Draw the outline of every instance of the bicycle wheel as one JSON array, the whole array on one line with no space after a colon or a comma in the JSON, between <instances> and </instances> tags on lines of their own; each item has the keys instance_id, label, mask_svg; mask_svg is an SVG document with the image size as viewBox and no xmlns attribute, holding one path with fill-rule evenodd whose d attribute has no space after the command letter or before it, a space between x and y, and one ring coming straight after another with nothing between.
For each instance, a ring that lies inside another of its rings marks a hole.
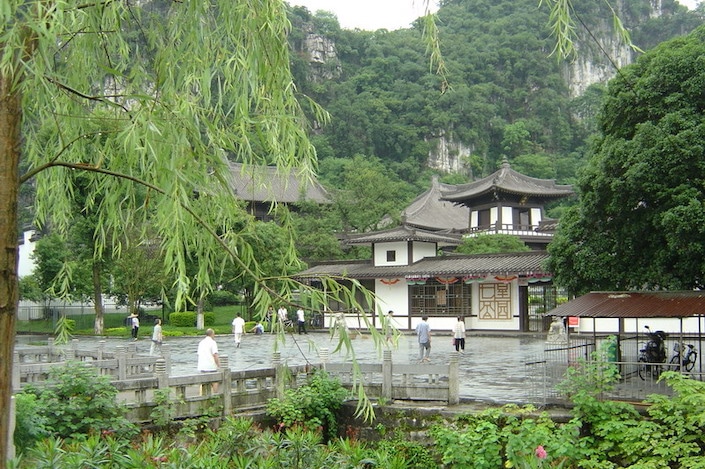
<instances>
[{"instance_id":1,"label":"bicycle wheel","mask_svg":"<svg viewBox=\"0 0 705 469\"><path fill-rule=\"evenodd\" d=\"M697 359L697 352L693 350L688 356L686 363L684 364L686 372L690 372L694 367Z\"/></svg>"},{"instance_id":2,"label":"bicycle wheel","mask_svg":"<svg viewBox=\"0 0 705 469\"><path fill-rule=\"evenodd\" d=\"M670 367L668 367L677 371L681 369L681 364L680 355L678 354L679 355L675 355L669 360Z\"/></svg>"},{"instance_id":3,"label":"bicycle wheel","mask_svg":"<svg viewBox=\"0 0 705 469\"><path fill-rule=\"evenodd\" d=\"M649 365L647 365L645 359L641 358L639 358L638 373L639 377L643 380L646 380L647 376L649 376L649 368L648 370Z\"/></svg>"}]
</instances>

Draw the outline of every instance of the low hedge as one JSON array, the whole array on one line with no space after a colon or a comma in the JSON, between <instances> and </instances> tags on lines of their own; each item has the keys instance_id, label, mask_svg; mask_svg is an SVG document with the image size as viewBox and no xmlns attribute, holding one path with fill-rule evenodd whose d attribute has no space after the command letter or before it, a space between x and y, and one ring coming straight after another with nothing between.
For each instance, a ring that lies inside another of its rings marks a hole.
<instances>
[{"instance_id":1,"label":"low hedge","mask_svg":"<svg viewBox=\"0 0 705 469\"><path fill-rule=\"evenodd\" d=\"M175 312L169 314L169 325L176 327L194 327L196 324L196 312ZM204 325L208 327L209 326L213 326L215 323L215 313L211 312L204 312Z\"/></svg>"}]
</instances>

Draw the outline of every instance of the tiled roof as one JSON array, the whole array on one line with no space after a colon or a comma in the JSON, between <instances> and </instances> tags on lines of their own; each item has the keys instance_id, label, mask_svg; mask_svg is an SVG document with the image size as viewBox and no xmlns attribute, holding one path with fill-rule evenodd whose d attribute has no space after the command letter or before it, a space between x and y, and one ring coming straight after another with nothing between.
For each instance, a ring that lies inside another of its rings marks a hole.
<instances>
[{"instance_id":1,"label":"tiled roof","mask_svg":"<svg viewBox=\"0 0 705 469\"><path fill-rule=\"evenodd\" d=\"M320 203L329 203L329 193L316 181L303 181L296 175L295 168L287 174L279 171L277 167L271 166L244 165L239 163L229 162L231 177L231 186L238 197L246 201L263 202L295 203L304 200Z\"/></svg>"},{"instance_id":2,"label":"tiled roof","mask_svg":"<svg viewBox=\"0 0 705 469\"><path fill-rule=\"evenodd\" d=\"M544 197L566 197L574 194L572 186L568 185L557 185L554 180L533 178L526 176L511 169L509 162L505 158L500 169L487 177L471 183L448 187L442 194L442 199L449 201L462 201L489 193L496 192L504 192L522 195L532 195Z\"/></svg>"},{"instance_id":3,"label":"tiled roof","mask_svg":"<svg viewBox=\"0 0 705 469\"><path fill-rule=\"evenodd\" d=\"M403 241L416 241L436 243L446 246L456 246L462 243L462 236L459 234L419 229L406 225L402 225L390 229L356 235L352 235L344 242L348 244L368 244L384 242Z\"/></svg>"},{"instance_id":4,"label":"tiled roof","mask_svg":"<svg viewBox=\"0 0 705 469\"><path fill-rule=\"evenodd\" d=\"M595 318L651 318L658 317L665 318L669 317L680 318L705 315L705 292L701 291L620 291L616 292L591 292L563 304L548 312L549 315L562 317L573 316Z\"/></svg>"},{"instance_id":5,"label":"tiled roof","mask_svg":"<svg viewBox=\"0 0 705 469\"><path fill-rule=\"evenodd\" d=\"M354 279L389 278L399 278L407 276L450 276L493 275L529 275L546 273L542 266L548 257L546 251L532 251L519 253L485 254L473 255L450 255L439 257L427 257L409 266L386 266L376 267L369 261L353 261L342 263L331 263L314 266L296 275L301 278L313 278L319 276L342 276Z\"/></svg>"},{"instance_id":6,"label":"tiled roof","mask_svg":"<svg viewBox=\"0 0 705 469\"><path fill-rule=\"evenodd\" d=\"M463 230L468 228L469 224L469 210L467 206L455 204L453 202L441 200L442 191L450 191L457 186L441 183L439 182L438 178L435 174L432 179L432 183L431 188L414 199L410 204L402 213L402 217L406 224L421 228L433 230Z\"/></svg>"}]
</instances>

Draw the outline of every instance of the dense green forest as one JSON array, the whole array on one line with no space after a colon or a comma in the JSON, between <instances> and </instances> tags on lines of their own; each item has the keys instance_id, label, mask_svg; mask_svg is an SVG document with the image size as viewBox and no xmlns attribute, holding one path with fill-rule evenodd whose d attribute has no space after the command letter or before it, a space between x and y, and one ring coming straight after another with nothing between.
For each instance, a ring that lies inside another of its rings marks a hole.
<instances>
[{"instance_id":1,"label":"dense green forest","mask_svg":"<svg viewBox=\"0 0 705 469\"><path fill-rule=\"evenodd\" d=\"M299 91L319 103L331 114L330 124L313 130L312 137L320 159L320 179L333 191L344 191L338 196L359 205L359 181L347 173L375 167L389 183L377 187L386 192L386 209L399 209L430 185L429 154L437 147L440 138L459 143L471 150L462 159L462 170L443 174L443 182L460 183L494 172L505 155L514 169L535 177L554 178L563 183L573 183L586 158L586 143L596 127L595 121L605 86L593 85L582 96L571 98L565 76L565 63L550 55L555 43L548 29L548 10L535 0L444 0L437 14L442 51L448 72L449 89L441 90L442 77L432 73L422 37L424 27L419 20L410 29L367 31L341 29L333 14L294 6L291 10L293 67ZM661 15L656 17L648 0L636 0L622 3L618 12L638 48L646 51L668 38L689 32L703 22L702 11L690 11L673 0L662 1ZM575 11L580 27L578 52L606 64L616 60L598 44L613 41L611 12L603 1L587 0L575 3ZM334 60L312 63L304 41L310 33L320 34L331 41L338 55ZM361 223L344 223L342 228L373 229L379 219Z\"/></svg>"},{"instance_id":2,"label":"dense green forest","mask_svg":"<svg viewBox=\"0 0 705 469\"><path fill-rule=\"evenodd\" d=\"M556 179L561 183L575 183L578 170L584 165L588 140L597 127L596 118L605 86L591 85L583 95L572 98L564 75L567 64L550 55L555 43L548 28L548 10L536 0L443 0L437 15L441 47L448 77L442 77L433 72L426 49L421 20L408 29L368 31L341 29L335 15L324 11L310 12L304 7L290 7L291 66L302 103L309 98L323 106L331 116L327 123L312 120L310 136L319 156L319 178L331 192L333 203L325 207L306 206L294 219L300 254L307 260L361 256L365 252L341 251L336 234L380 229L382 220L398 220L402 207L429 187L432 173L439 173L445 183L461 183L493 173L504 156L508 158L513 168L531 176ZM673 0L663 0L661 16L653 16L649 0L632 0L621 5L618 12L636 45L645 51L669 38L689 32L703 22L703 9L690 11ZM604 63L614 59L595 44L608 40L612 34L611 13L602 1L584 0L574 6L581 28L579 53ZM436 154L440 141L448 142L450 158L458 160L455 169L446 171L430 164L430 155ZM32 224L32 185L24 185L21 203L22 217L20 227ZM311 61L310 37L322 38L335 55ZM156 18L163 18L160 0L149 4ZM556 217L562 213L561 207L554 207L548 215ZM447 78L450 88L441 86Z\"/></svg>"}]
</instances>

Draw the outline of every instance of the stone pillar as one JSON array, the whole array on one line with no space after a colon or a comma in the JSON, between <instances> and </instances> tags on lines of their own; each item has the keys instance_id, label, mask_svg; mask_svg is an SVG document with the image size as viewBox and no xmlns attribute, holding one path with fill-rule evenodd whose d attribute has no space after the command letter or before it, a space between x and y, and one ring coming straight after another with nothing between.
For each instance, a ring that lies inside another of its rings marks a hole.
<instances>
[{"instance_id":1,"label":"stone pillar","mask_svg":"<svg viewBox=\"0 0 705 469\"><path fill-rule=\"evenodd\" d=\"M8 433L7 438L7 459L15 459L14 433L16 424L16 402L14 394L10 398L9 421Z\"/></svg>"},{"instance_id":2,"label":"stone pillar","mask_svg":"<svg viewBox=\"0 0 705 469\"><path fill-rule=\"evenodd\" d=\"M20 362L18 350L14 350L13 357L12 377L11 386L13 392L16 392L20 390L21 381L20 374Z\"/></svg>"},{"instance_id":3,"label":"stone pillar","mask_svg":"<svg viewBox=\"0 0 705 469\"><path fill-rule=\"evenodd\" d=\"M454 351L450 353L449 370L449 377L448 384L449 382L448 401L448 405L455 405L459 404L459 383L460 385L458 352Z\"/></svg>"},{"instance_id":4,"label":"stone pillar","mask_svg":"<svg viewBox=\"0 0 705 469\"><path fill-rule=\"evenodd\" d=\"M104 354L105 350L106 342L105 340L101 340L100 342L99 340L99 345L97 353L97 358L98 360L102 360L104 358Z\"/></svg>"},{"instance_id":5,"label":"stone pillar","mask_svg":"<svg viewBox=\"0 0 705 469\"><path fill-rule=\"evenodd\" d=\"M232 414L232 381L231 370L229 366L229 360L227 355L219 356L222 375L222 384L221 386L223 398L223 415L227 416Z\"/></svg>"},{"instance_id":6,"label":"stone pillar","mask_svg":"<svg viewBox=\"0 0 705 469\"><path fill-rule=\"evenodd\" d=\"M319 350L319 357L321 361L321 366L324 371L326 369L326 365L329 361L330 357L329 349L327 348L322 348L320 349Z\"/></svg>"},{"instance_id":7,"label":"stone pillar","mask_svg":"<svg viewBox=\"0 0 705 469\"><path fill-rule=\"evenodd\" d=\"M58 357L55 356L54 342L54 338L50 336L47 340L48 354L48 362L53 362L58 361Z\"/></svg>"},{"instance_id":8,"label":"stone pillar","mask_svg":"<svg viewBox=\"0 0 705 469\"><path fill-rule=\"evenodd\" d=\"M170 347L168 344L164 344L160 347L161 351L161 355L164 360L165 360L167 373L170 377L171 373L172 361L171 356Z\"/></svg>"},{"instance_id":9,"label":"stone pillar","mask_svg":"<svg viewBox=\"0 0 705 469\"><path fill-rule=\"evenodd\" d=\"M388 400L391 400L393 395L392 392L392 383L393 379L392 372L392 354L391 350L383 350L383 360L382 373L383 377L381 398L382 397Z\"/></svg>"},{"instance_id":10,"label":"stone pillar","mask_svg":"<svg viewBox=\"0 0 705 469\"><path fill-rule=\"evenodd\" d=\"M65 349L65 360L68 361L75 360L76 356L77 344L76 345L73 341L78 339L73 339L71 345L69 348Z\"/></svg>"},{"instance_id":11,"label":"stone pillar","mask_svg":"<svg viewBox=\"0 0 705 469\"><path fill-rule=\"evenodd\" d=\"M127 377L127 346L121 345L116 347L117 371L117 376L118 380L125 380Z\"/></svg>"},{"instance_id":12,"label":"stone pillar","mask_svg":"<svg viewBox=\"0 0 705 469\"><path fill-rule=\"evenodd\" d=\"M281 358L281 352L275 351L273 355L272 363L275 370L275 396L280 399L284 397L285 384L286 378L285 373L285 369L282 363Z\"/></svg>"},{"instance_id":13,"label":"stone pillar","mask_svg":"<svg viewBox=\"0 0 705 469\"><path fill-rule=\"evenodd\" d=\"M159 389L164 389L168 388L169 383L168 382L169 376L167 372L167 368L166 361L162 358L156 359L155 368L155 375L157 379Z\"/></svg>"}]
</instances>

